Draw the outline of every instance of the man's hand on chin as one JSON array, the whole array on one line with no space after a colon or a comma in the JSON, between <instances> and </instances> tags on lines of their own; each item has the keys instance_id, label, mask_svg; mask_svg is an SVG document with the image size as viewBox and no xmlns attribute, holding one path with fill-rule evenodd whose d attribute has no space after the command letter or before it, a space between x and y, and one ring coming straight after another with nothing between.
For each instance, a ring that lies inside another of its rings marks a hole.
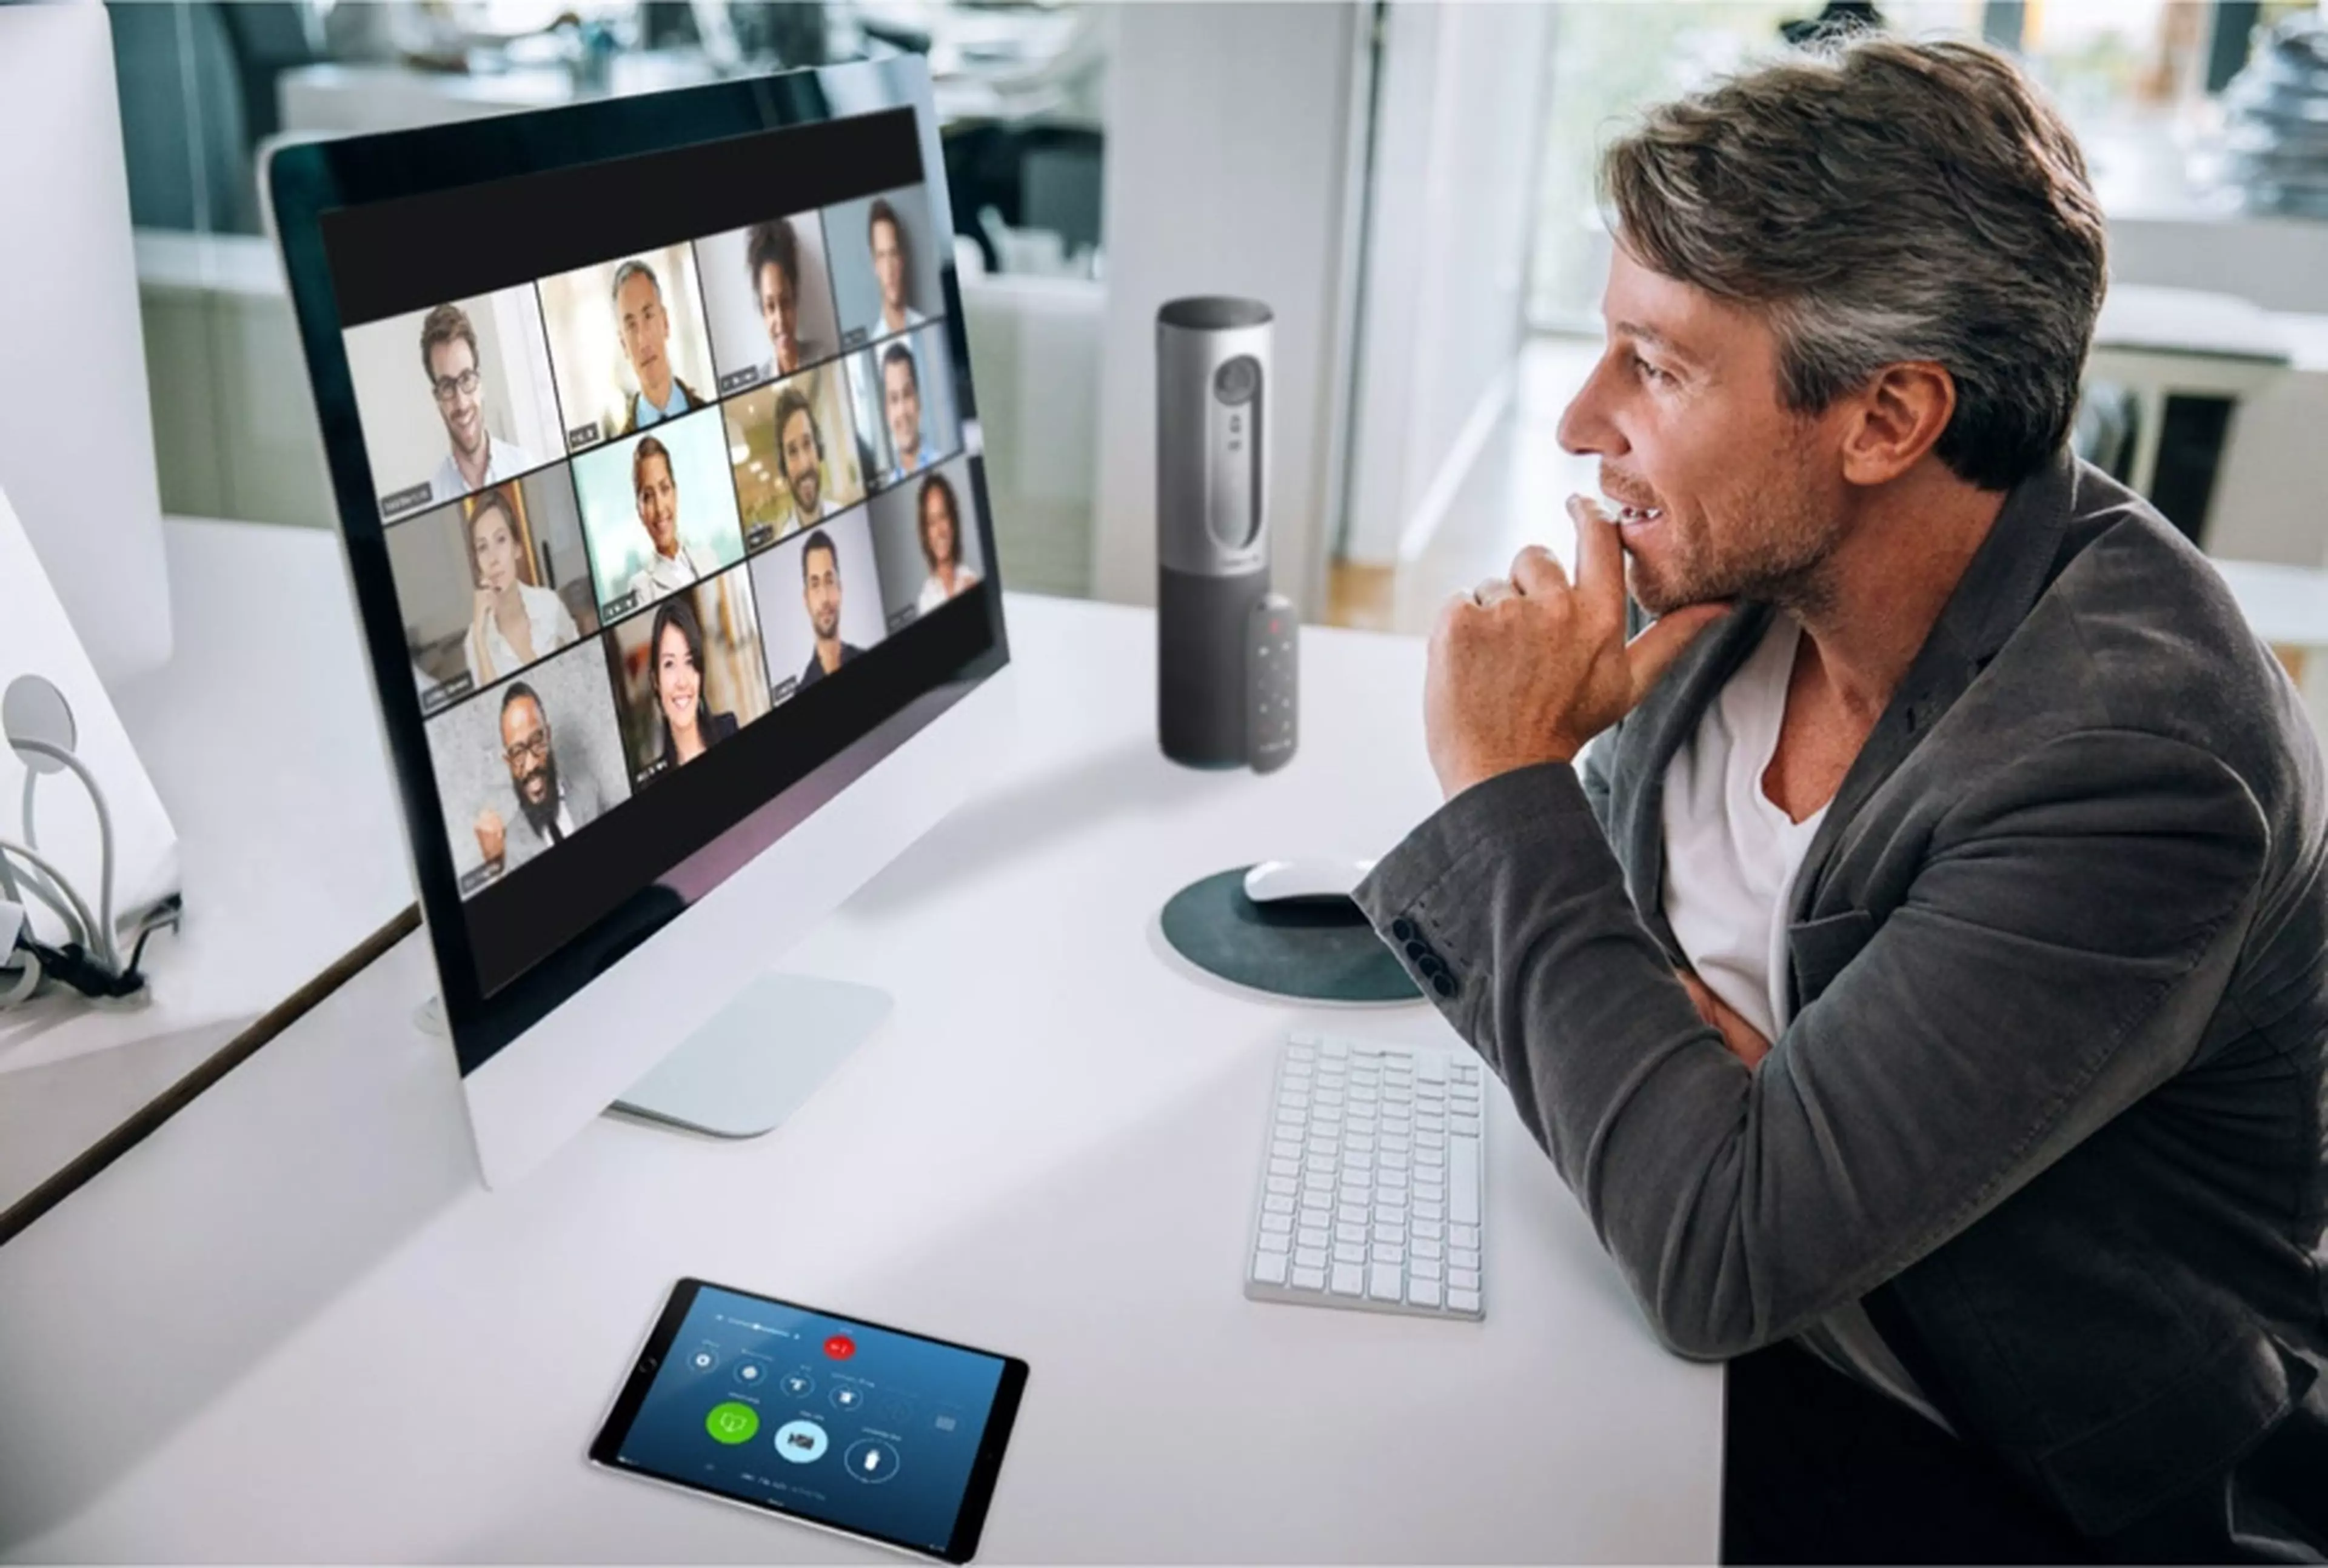
<instances>
[{"instance_id":1,"label":"man's hand on chin","mask_svg":"<svg viewBox=\"0 0 2328 1568\"><path fill-rule=\"evenodd\" d=\"M1425 734L1432 765L1448 798L1491 777L1539 762L1571 762L1589 740L1629 713L1698 633L1728 612L1727 603L1691 606L1665 615L1628 643L1623 555L1617 525L1593 502L1577 495L1567 505L1577 530L1577 576L1573 586L1552 553L1532 545L1516 556L1509 579L1493 579L1447 604L1431 637L1425 690Z\"/></svg>"}]
</instances>

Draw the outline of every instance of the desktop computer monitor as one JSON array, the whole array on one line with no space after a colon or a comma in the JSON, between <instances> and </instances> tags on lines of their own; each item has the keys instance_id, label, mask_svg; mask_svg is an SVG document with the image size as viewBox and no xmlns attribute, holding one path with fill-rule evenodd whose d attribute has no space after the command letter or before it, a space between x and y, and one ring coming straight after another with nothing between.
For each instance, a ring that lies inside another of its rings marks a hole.
<instances>
[{"instance_id":1,"label":"desktop computer monitor","mask_svg":"<svg viewBox=\"0 0 2328 1568\"><path fill-rule=\"evenodd\" d=\"M945 812L998 751L1008 719L1007 639L951 241L953 228L926 68L910 56L386 136L283 146L268 164L268 192L305 347L451 1039L486 1181L516 1178L681 1047L744 1035L746 1076L799 1050L827 1009L792 1000L738 1020L736 1003L784 949ZM701 1070L686 1075L698 1098L721 1096Z\"/></svg>"}]
</instances>

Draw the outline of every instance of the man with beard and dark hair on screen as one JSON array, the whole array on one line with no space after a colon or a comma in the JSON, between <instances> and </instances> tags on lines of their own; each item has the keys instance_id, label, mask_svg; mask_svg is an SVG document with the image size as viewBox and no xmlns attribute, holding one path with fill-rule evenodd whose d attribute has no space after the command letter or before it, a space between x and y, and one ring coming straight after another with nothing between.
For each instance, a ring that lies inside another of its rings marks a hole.
<instances>
[{"instance_id":1,"label":"man with beard and dark hair on screen","mask_svg":"<svg viewBox=\"0 0 2328 1568\"><path fill-rule=\"evenodd\" d=\"M800 254L797 239L790 221L775 220L755 226L746 238L746 261L754 292L771 345L771 358L761 373L767 379L791 374L831 352L828 345L799 336Z\"/></svg>"},{"instance_id":2,"label":"man with beard and dark hair on screen","mask_svg":"<svg viewBox=\"0 0 2328 1568\"><path fill-rule=\"evenodd\" d=\"M823 488L821 444L812 405L798 387L786 387L776 398L774 421L777 437L779 464L793 502L793 519L789 531L818 523L822 518Z\"/></svg>"},{"instance_id":3,"label":"man with beard and dark hair on screen","mask_svg":"<svg viewBox=\"0 0 2328 1568\"><path fill-rule=\"evenodd\" d=\"M1726 1363L1723 1562L2321 1562L2328 1554L2328 776L2302 699L2205 555L2150 502L2076 454L2070 438L2107 276L2107 223L2070 127L2012 58L1980 44L1860 35L1763 64L1647 113L1600 155L1610 236L1603 348L1558 424L1563 447L1598 459L1606 505L1572 498L1572 565L1537 545L1441 614L1422 679L1424 747L1446 798L1354 891L1424 992L1500 1078L1666 1347Z\"/></svg>"},{"instance_id":4,"label":"man with beard and dark hair on screen","mask_svg":"<svg viewBox=\"0 0 2328 1568\"><path fill-rule=\"evenodd\" d=\"M560 776L550 727L539 695L523 681L512 682L502 699L500 726L503 752L518 808L515 823L509 823L491 806L482 809L474 823L480 851L486 864L505 872L517 869L595 820L604 808L596 784L585 774Z\"/></svg>"},{"instance_id":5,"label":"man with beard and dark hair on screen","mask_svg":"<svg viewBox=\"0 0 2328 1568\"><path fill-rule=\"evenodd\" d=\"M840 640L839 626L842 603L842 587L839 572L837 549L830 537L820 529L806 540L803 552L803 596L815 640L815 646L798 683L802 690L814 684L863 651Z\"/></svg>"}]
</instances>

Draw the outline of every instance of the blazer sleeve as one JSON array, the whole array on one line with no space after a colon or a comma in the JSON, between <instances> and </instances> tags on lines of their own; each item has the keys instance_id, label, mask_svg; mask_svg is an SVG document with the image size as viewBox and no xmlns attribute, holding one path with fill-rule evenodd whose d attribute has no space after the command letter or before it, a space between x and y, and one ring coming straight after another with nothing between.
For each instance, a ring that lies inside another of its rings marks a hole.
<instances>
[{"instance_id":1,"label":"blazer sleeve","mask_svg":"<svg viewBox=\"0 0 2328 1568\"><path fill-rule=\"evenodd\" d=\"M2151 734L2106 729L2060 737L1968 788L1943 818L1908 894L1751 1071L1704 1026L1631 905L1583 785L1565 765L1523 768L1466 790L1413 831L1358 889L1357 899L1380 929L1404 921L1454 983L1434 1001L1508 1085L1518 1114L1554 1160L1664 1342L1685 1356L1723 1358L1780 1339L1880 1284L1951 1238L2187 1062L2220 999L2250 915L2267 847L2263 815L2244 784L2211 753Z\"/></svg>"}]
</instances>

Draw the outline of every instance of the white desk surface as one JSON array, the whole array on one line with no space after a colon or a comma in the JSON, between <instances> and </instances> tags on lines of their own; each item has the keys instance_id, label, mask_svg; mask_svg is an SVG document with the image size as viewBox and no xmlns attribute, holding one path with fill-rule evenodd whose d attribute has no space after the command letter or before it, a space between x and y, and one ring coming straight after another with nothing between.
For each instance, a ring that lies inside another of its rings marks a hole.
<instances>
[{"instance_id":1,"label":"white desk surface","mask_svg":"<svg viewBox=\"0 0 2328 1568\"><path fill-rule=\"evenodd\" d=\"M378 719L335 535L322 530L173 520L168 524L175 650L168 664L115 690L117 708L179 832L186 911L180 931L155 934L146 952L153 1002L131 1010L96 1010L60 995L0 1019L0 1212L7 1208L395 917L414 897Z\"/></svg>"},{"instance_id":2,"label":"white desk surface","mask_svg":"<svg viewBox=\"0 0 2328 1568\"><path fill-rule=\"evenodd\" d=\"M1239 1290L1274 1049L1299 1023L1408 1040L1452 1040L1429 1009L1310 1010L1229 993L1159 955L1154 912L1185 881L1271 854L1381 851L1435 802L1420 737L1418 642L1306 628L1302 751L1276 775L1193 774L1163 762L1154 746L1153 619L1143 610L1015 596L1009 610L1020 681L1019 741L1009 773L892 865L784 961L786 968L888 987L892 1017L784 1128L732 1145L603 1117L513 1191L476 1185L450 1051L408 1023L434 979L425 951L409 938L0 1253L0 1554L17 1559L737 1561L887 1560L877 1551L589 1468L584 1449L671 1281L688 1272L1026 1357L1033 1375L981 1553L984 1561L1711 1561L1718 1547L1722 1375L1658 1348L1577 1207L1498 1093L1491 1107L1487 1321L1478 1326L1248 1302Z\"/></svg>"}]
</instances>

